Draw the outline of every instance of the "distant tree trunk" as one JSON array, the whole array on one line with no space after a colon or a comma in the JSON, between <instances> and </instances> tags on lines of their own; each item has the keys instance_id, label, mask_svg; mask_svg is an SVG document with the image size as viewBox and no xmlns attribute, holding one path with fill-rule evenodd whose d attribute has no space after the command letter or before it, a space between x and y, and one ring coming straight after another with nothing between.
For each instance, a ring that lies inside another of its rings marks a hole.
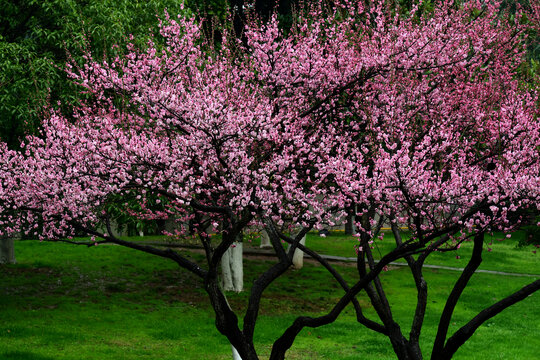
<instances>
[{"instance_id":1,"label":"distant tree trunk","mask_svg":"<svg viewBox=\"0 0 540 360\"><path fill-rule=\"evenodd\" d=\"M261 239L260 248L272 248L268 234L265 230L262 230L261 233Z\"/></svg>"},{"instance_id":2,"label":"distant tree trunk","mask_svg":"<svg viewBox=\"0 0 540 360\"><path fill-rule=\"evenodd\" d=\"M115 237L129 236L129 230L127 225L123 225L118 223L116 220L112 219L110 221L111 236L112 235ZM109 231L107 229L103 228L99 230L106 233Z\"/></svg>"},{"instance_id":3,"label":"distant tree trunk","mask_svg":"<svg viewBox=\"0 0 540 360\"><path fill-rule=\"evenodd\" d=\"M222 282L223 290L239 292L243 291L243 243L240 241L235 241L224 254L221 259L222 277Z\"/></svg>"},{"instance_id":4,"label":"distant tree trunk","mask_svg":"<svg viewBox=\"0 0 540 360\"><path fill-rule=\"evenodd\" d=\"M14 250L14 237L12 236L3 236L1 237L0 238L0 264L12 264L16 263L15 255Z\"/></svg>"},{"instance_id":5,"label":"distant tree trunk","mask_svg":"<svg viewBox=\"0 0 540 360\"><path fill-rule=\"evenodd\" d=\"M347 220L345 226L345 234L349 235L353 235L355 232L355 227L354 223L355 215L355 206L352 206L347 212Z\"/></svg>"},{"instance_id":6,"label":"distant tree trunk","mask_svg":"<svg viewBox=\"0 0 540 360\"><path fill-rule=\"evenodd\" d=\"M302 268L303 266L303 260L304 252L297 248L294 253L292 261L293 263L293 268L298 270ZM305 245L306 239L306 235L304 235L302 239L301 239L299 243L303 245Z\"/></svg>"}]
</instances>

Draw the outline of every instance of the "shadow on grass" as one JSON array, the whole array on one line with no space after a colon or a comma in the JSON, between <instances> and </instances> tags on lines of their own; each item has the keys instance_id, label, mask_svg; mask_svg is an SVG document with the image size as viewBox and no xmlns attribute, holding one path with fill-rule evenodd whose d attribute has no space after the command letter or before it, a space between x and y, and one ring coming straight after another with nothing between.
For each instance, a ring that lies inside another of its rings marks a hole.
<instances>
[{"instance_id":1,"label":"shadow on grass","mask_svg":"<svg viewBox=\"0 0 540 360\"><path fill-rule=\"evenodd\" d=\"M1 358L5 360L54 360L54 358L52 357L44 356L36 354L32 352L22 351L12 351L14 352L9 352L1 354L0 355Z\"/></svg>"}]
</instances>

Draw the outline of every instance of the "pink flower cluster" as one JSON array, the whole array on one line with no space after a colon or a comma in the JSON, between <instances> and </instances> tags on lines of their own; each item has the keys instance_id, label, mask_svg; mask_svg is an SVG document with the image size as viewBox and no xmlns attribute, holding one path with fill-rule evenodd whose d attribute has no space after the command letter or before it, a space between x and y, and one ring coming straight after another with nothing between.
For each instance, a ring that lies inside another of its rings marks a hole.
<instances>
[{"instance_id":1,"label":"pink flower cluster","mask_svg":"<svg viewBox=\"0 0 540 360\"><path fill-rule=\"evenodd\" d=\"M71 236L75 226L99 229L110 200L135 193L145 219L173 217L185 222L203 216L215 228L227 217L252 224L269 217L278 225L340 223L345 209L354 203L360 215L388 218L399 226L409 226L417 236L499 228L510 231L515 224L517 209L540 206L540 134L538 95L521 84L516 70L523 60L522 35L526 26L499 17L497 4L476 0L456 9L450 1L440 1L434 12L419 17L414 11L407 17L397 17L381 3L369 12L359 5L345 17L339 5L333 18L316 9L300 19L288 35L283 34L275 17L265 26L254 22L246 28L246 45L224 33L222 46L216 48L205 40L195 19L165 17L159 27L165 46L150 43L144 51L131 47L126 55L110 62L94 60L89 54L85 66L68 65L68 74L93 96L93 101L77 110L74 121L54 112L43 123L42 134L25 139L21 152L0 148L0 210L5 232L42 220L44 238Z\"/></svg>"}]
</instances>

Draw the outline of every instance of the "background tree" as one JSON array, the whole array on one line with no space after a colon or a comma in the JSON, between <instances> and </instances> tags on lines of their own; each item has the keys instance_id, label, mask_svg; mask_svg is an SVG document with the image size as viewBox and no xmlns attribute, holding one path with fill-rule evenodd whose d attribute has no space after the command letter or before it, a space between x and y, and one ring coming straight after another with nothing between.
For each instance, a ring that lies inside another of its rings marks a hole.
<instances>
[{"instance_id":1,"label":"background tree","mask_svg":"<svg viewBox=\"0 0 540 360\"><path fill-rule=\"evenodd\" d=\"M540 279L485 309L449 337L448 325L458 299L480 262L484 234L494 229L513 230L522 222L515 212L540 205L540 180L538 94L523 84L518 70L525 53L521 42L528 25L501 15L499 5L474 0L458 7L451 1L436 4L431 12L416 13L415 8L401 16L381 1L365 8L362 2L335 7L333 12L313 5L295 24L286 37L274 15L264 27L255 22L246 28L243 42L224 31L220 47L205 38L194 19L165 17L160 26L161 42L156 41L140 51L130 44L126 55L103 61L86 54L86 64L71 63L68 72L88 95L88 100L68 118L53 110L44 122L41 136L28 136L22 150L10 150L3 144L0 171L0 213L9 233L18 231L22 222L43 221L42 239L68 239L80 230L94 237L88 245L110 242L170 259L201 279L215 313L217 327L244 359L258 359L253 339L261 298L266 288L291 267L295 249L302 250L321 263L343 289L344 295L325 315L315 318L300 315L273 345L271 359L283 359L298 333L304 328L332 323L349 303L353 303L359 323L388 337L399 359L422 359L419 340L427 304L427 285L421 271L426 258L435 251L450 251L471 238L475 246L472 258L448 297L433 346L432 359L449 359L483 322L540 288ZM247 226L265 226L278 261L260 274L252 286L241 327L221 288L218 273L222 256ZM187 238L196 236L205 250L205 264L199 264L171 249L165 250L117 238L111 229L109 205L129 195L139 201L138 218L163 219L174 216L182 224L176 236ZM359 241L357 282L349 285L324 259L299 242L309 230L341 221L352 204L356 204L356 223ZM400 258L406 258L418 290L418 302L408 338L396 322L378 275L390 262ZM370 247L384 221L391 223L397 245L375 264ZM355 295L366 290L379 319L366 319ZM303 227L292 239L283 231L299 224ZM409 227L412 236L403 240L399 228ZM220 239L208 235L222 226ZM285 251L282 241L292 244Z\"/></svg>"},{"instance_id":2,"label":"background tree","mask_svg":"<svg viewBox=\"0 0 540 360\"><path fill-rule=\"evenodd\" d=\"M91 48L96 55L114 56L113 45L125 43L128 34L136 35L139 45L144 45L150 34L150 29L157 26L157 14L161 15L166 8L173 13L180 13L180 2L168 0L134 1L112 1L108 0L90 1L52 0L41 1L23 0L19 1L0 0L0 137L12 147L16 147L25 134L37 131L46 107L59 103L63 111L67 113L71 112L70 107L76 104L81 97L80 92L67 77L63 69L67 59L67 53L70 52L76 61L81 60L83 53L82 49Z\"/></svg>"},{"instance_id":3,"label":"background tree","mask_svg":"<svg viewBox=\"0 0 540 360\"><path fill-rule=\"evenodd\" d=\"M181 2L168 0L134 1L117 1L105 0L93 1L53 0L40 1L24 0L19 1L0 0L0 138L8 143L10 147L16 147L25 134L37 132L45 107L59 103L64 113L71 112L70 107L76 104L81 97L80 92L65 75L63 69L69 51L76 61L81 60L83 48L90 47L96 55L115 56L113 45L124 44L127 36L133 33L140 47L145 44L152 28L156 28L158 15L162 15L165 9L174 14L180 13ZM206 19L207 29L213 28L223 22L235 7L240 9L244 6L243 2L233 1L229 4L226 0L188 0L186 5L192 13L203 15ZM260 0L255 7L267 18L275 5ZM279 7L281 15L290 18L291 7L289 1L283 1Z\"/></svg>"}]
</instances>

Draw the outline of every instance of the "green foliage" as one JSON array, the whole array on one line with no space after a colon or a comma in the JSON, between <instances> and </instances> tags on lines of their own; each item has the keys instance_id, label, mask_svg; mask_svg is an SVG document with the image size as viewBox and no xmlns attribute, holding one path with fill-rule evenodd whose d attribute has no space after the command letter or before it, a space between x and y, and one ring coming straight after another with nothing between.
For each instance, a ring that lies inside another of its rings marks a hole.
<instances>
[{"instance_id":1,"label":"green foliage","mask_svg":"<svg viewBox=\"0 0 540 360\"><path fill-rule=\"evenodd\" d=\"M540 248L540 226L537 224L540 224L540 210L531 211L529 216L530 220L529 222L530 224L524 227L524 237L519 239L519 246L523 247L528 246L533 246L536 248Z\"/></svg>"},{"instance_id":2,"label":"green foliage","mask_svg":"<svg viewBox=\"0 0 540 360\"><path fill-rule=\"evenodd\" d=\"M166 10L173 15L187 11L181 9L182 1L174 0L92 0L0 0L0 138L13 147L18 146L20 137L29 132L35 132L47 106L61 107L65 114L70 114L69 108L81 98L76 86L69 81L63 71L68 51L76 61L82 62L81 56L84 49L91 49L94 54L110 56L115 44L126 44L128 34L134 34L137 46L144 46L149 37L156 33L158 18ZM206 18L209 25L206 30L211 30L214 25L226 21L232 1L222 0L185 0L190 13ZM530 61L524 65L524 71L532 80L539 74L540 47L537 34L530 34L528 41ZM292 22L291 12L297 1L293 0L279 1L278 14L284 24ZM394 2L404 11L408 11L416 0L401 0ZM431 11L436 0L422 1L420 11ZM508 0L504 4L514 10L516 1L527 7L528 0ZM256 6L265 8L264 2L257 2Z\"/></svg>"},{"instance_id":3,"label":"green foliage","mask_svg":"<svg viewBox=\"0 0 540 360\"><path fill-rule=\"evenodd\" d=\"M186 0L186 5L193 13L208 19L214 18L219 21L223 21L227 18L229 11L228 12L229 6L227 0Z\"/></svg>"},{"instance_id":4,"label":"green foliage","mask_svg":"<svg viewBox=\"0 0 540 360\"><path fill-rule=\"evenodd\" d=\"M526 246L531 245L535 247L536 248L540 247L540 227L536 226L529 226L525 228L525 233L526 235L522 241L520 241L520 246Z\"/></svg>"},{"instance_id":5,"label":"green foliage","mask_svg":"<svg viewBox=\"0 0 540 360\"><path fill-rule=\"evenodd\" d=\"M58 108L65 114L71 114L71 108L81 100L80 90L65 74L64 67L69 55L74 62L83 63L82 53L89 50L95 55L102 55L107 58L122 50L129 41L128 34L133 34L136 47L144 47L148 40L157 32L158 18L163 16L166 9L172 16L187 12L181 8L182 1L172 0L152 0L146 1L134 0L47 0L43 1L31 0L0 0L0 138L13 148L19 146L20 140L25 134L37 132L41 120L50 106ZM155 231L155 222L138 220L117 212L119 224L126 225L134 234L140 230L147 232ZM119 47L112 46L119 43Z\"/></svg>"},{"instance_id":6,"label":"green foliage","mask_svg":"<svg viewBox=\"0 0 540 360\"><path fill-rule=\"evenodd\" d=\"M0 137L11 146L17 146L20 137L29 132L35 132L44 113L44 108L50 104L66 110L80 99L77 87L68 80L63 70L69 52L76 61L80 61L84 50L90 50L95 54L109 55L114 44L125 44L129 34L133 34L137 40L137 45L143 45L157 28L158 17L164 14L166 8L171 15L181 13L181 1L171 0L152 0L146 1L134 0L43 0L0 0L0 91Z\"/></svg>"},{"instance_id":7,"label":"green foliage","mask_svg":"<svg viewBox=\"0 0 540 360\"><path fill-rule=\"evenodd\" d=\"M141 203L141 200L137 198L137 193L122 196L118 195L109 199L106 206L103 210L108 219L116 224L116 228L120 233L124 233L131 236L142 234L148 235L161 234L162 229L159 225L164 223L164 220L148 219L144 216L147 210L166 212L167 199L151 194L147 193L144 200L144 208Z\"/></svg>"}]
</instances>

